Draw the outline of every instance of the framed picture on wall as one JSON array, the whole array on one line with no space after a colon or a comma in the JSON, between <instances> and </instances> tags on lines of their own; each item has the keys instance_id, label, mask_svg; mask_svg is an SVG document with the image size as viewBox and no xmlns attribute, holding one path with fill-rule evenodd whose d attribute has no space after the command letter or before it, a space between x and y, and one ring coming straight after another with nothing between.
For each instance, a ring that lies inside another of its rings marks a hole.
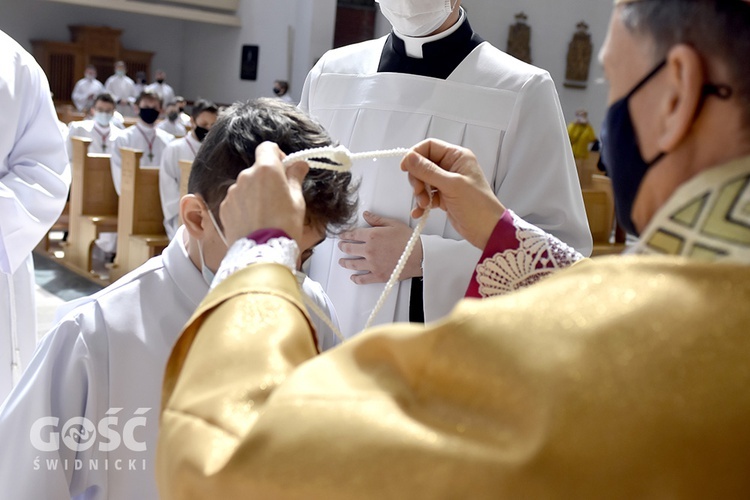
<instances>
[{"instance_id":1,"label":"framed picture on wall","mask_svg":"<svg viewBox=\"0 0 750 500\"><path fill-rule=\"evenodd\" d=\"M241 69L240 76L241 80L250 80L255 81L257 78L257 73L259 50L259 46L255 45L243 45L242 48Z\"/></svg>"}]
</instances>

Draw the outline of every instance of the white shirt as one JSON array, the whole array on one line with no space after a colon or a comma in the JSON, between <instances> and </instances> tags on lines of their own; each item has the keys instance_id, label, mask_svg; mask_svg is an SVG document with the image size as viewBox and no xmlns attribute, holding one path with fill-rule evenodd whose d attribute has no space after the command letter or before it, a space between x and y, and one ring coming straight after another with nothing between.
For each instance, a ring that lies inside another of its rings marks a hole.
<instances>
[{"instance_id":1,"label":"white shirt","mask_svg":"<svg viewBox=\"0 0 750 500\"><path fill-rule=\"evenodd\" d=\"M125 147L131 148L143 151L140 166L159 166L161 162L161 155L166 148L167 144L173 140L174 136L154 127L149 127L139 121L134 125L126 129L113 140L113 146L111 154L111 161L113 180L116 192L120 194L122 171L122 160L120 148Z\"/></svg>"},{"instance_id":2,"label":"white shirt","mask_svg":"<svg viewBox=\"0 0 750 500\"><path fill-rule=\"evenodd\" d=\"M186 127L182 123L179 118L173 122L167 119L162 120L157 124L157 128L162 130L175 136L182 137L186 135L187 131Z\"/></svg>"},{"instance_id":3,"label":"white shirt","mask_svg":"<svg viewBox=\"0 0 750 500\"><path fill-rule=\"evenodd\" d=\"M154 82L147 86L145 90L150 91L156 92L160 96L162 100L162 107L166 107L169 103L174 102L175 98L175 93L172 87L166 83L162 83Z\"/></svg>"},{"instance_id":4,"label":"white shirt","mask_svg":"<svg viewBox=\"0 0 750 500\"><path fill-rule=\"evenodd\" d=\"M0 344L0 401L8 394L15 378L31 357L36 341L34 281L32 251L59 216L65 204L71 179L71 174L65 151L65 144L50 95L48 82L43 72L32 56L0 30L0 142Z\"/></svg>"},{"instance_id":5,"label":"white shirt","mask_svg":"<svg viewBox=\"0 0 750 500\"><path fill-rule=\"evenodd\" d=\"M105 92L105 87L99 80L84 78L78 81L75 85L72 94L72 99L76 107L79 111L83 110L87 104L93 104L95 98L102 93Z\"/></svg>"},{"instance_id":6,"label":"white shirt","mask_svg":"<svg viewBox=\"0 0 750 500\"><path fill-rule=\"evenodd\" d=\"M401 73L377 73L386 37L326 52L307 76L300 106L319 120L332 136L354 152L410 147L429 136L472 148L498 198L517 214L588 255L592 245L578 179L555 86L547 71L522 63L485 42L476 47L445 80ZM454 231L442 210L431 213L422 236L425 320L434 320L446 315L464 295L480 252ZM322 284L339 312L344 335L350 336L361 331L383 288L383 284L357 285L350 280L351 272L337 264L345 256L331 238L317 249L311 260L310 276ZM354 164L353 175L361 180L359 209L414 224L409 218L414 198L405 173L400 171L398 159ZM389 298L374 323L378 324L408 320L411 280L404 280Z\"/></svg>"},{"instance_id":7,"label":"white shirt","mask_svg":"<svg viewBox=\"0 0 750 500\"><path fill-rule=\"evenodd\" d=\"M92 141L88 149L88 153L101 154L111 154L113 147L113 140L124 132L120 129L113 126L103 127L98 124L92 119L70 122L68 130L67 148L69 160L72 162L73 154L71 137L82 137L91 139Z\"/></svg>"},{"instance_id":8,"label":"white shirt","mask_svg":"<svg viewBox=\"0 0 750 500\"><path fill-rule=\"evenodd\" d=\"M105 85L106 90L112 94L116 101L123 101L123 103L134 100L137 96L135 92L135 85L133 80L127 76L119 76L116 74L111 76L106 80Z\"/></svg>"},{"instance_id":9,"label":"white shirt","mask_svg":"<svg viewBox=\"0 0 750 500\"><path fill-rule=\"evenodd\" d=\"M168 144L162 155L162 159L159 171L159 187L161 203L164 216L164 225L167 236L172 239L176 232L178 225L181 173L179 162L183 160L193 161L201 145L191 132L184 137L175 140Z\"/></svg>"},{"instance_id":10,"label":"white shirt","mask_svg":"<svg viewBox=\"0 0 750 500\"><path fill-rule=\"evenodd\" d=\"M30 366L0 412L0 439L11 452L0 453L0 482L3 486L3 498L32 499L68 498L94 500L149 500L158 498L154 470L163 373L168 357L186 322L208 291L208 285L188 256L183 240L185 230L181 228L164 252L95 295L76 301L62 319L43 339ZM48 440L50 429L60 432L70 419L86 418L97 427L95 440L90 448L74 453L63 441L51 451L39 451L29 438L40 434L31 426L42 417L58 418L58 424L45 426L39 439ZM110 441L102 435L99 425L108 413L116 415L109 427L123 437L119 445L108 451L100 449ZM134 432L125 432L129 421L137 426ZM318 305L325 305L324 297L313 296ZM129 447L124 436L134 435ZM66 459L70 468L64 470ZM80 460L77 471L75 459Z\"/></svg>"}]
</instances>

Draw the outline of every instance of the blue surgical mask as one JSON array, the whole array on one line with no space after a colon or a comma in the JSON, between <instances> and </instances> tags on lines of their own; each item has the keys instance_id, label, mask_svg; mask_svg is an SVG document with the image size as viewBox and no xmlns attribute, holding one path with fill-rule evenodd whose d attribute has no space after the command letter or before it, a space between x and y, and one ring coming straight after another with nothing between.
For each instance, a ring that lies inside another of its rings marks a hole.
<instances>
[{"instance_id":1,"label":"blue surgical mask","mask_svg":"<svg viewBox=\"0 0 750 500\"><path fill-rule=\"evenodd\" d=\"M645 160L642 156L629 108L629 99L667 65L665 59L635 85L629 93L609 107L601 130L602 160L608 175L612 181L617 219L620 225L631 234L638 235L632 217L633 204L643 180L648 170L665 156L666 152L659 152L652 160ZM731 89L725 85L706 84L703 88L703 95L695 115L697 117L706 96L713 94L725 99L731 95Z\"/></svg>"}]
</instances>

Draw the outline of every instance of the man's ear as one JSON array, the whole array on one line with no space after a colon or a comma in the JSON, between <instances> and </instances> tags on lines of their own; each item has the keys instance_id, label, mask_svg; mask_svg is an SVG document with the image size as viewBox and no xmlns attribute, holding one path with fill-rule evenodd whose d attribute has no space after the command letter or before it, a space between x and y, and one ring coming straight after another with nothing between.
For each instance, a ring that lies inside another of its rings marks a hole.
<instances>
[{"instance_id":1,"label":"man's ear","mask_svg":"<svg viewBox=\"0 0 750 500\"><path fill-rule=\"evenodd\" d=\"M203 220L204 220L205 204L200 198L193 194L187 194L180 199L180 216L187 231L193 238L202 239L204 235Z\"/></svg>"},{"instance_id":2,"label":"man's ear","mask_svg":"<svg viewBox=\"0 0 750 500\"><path fill-rule=\"evenodd\" d=\"M702 89L705 82L705 73L702 59L696 50L687 44L679 44L669 50L665 71L667 75L668 94L662 110L664 118L664 128L658 140L659 150L666 152L672 152L687 136L696 119L702 100Z\"/></svg>"}]
</instances>

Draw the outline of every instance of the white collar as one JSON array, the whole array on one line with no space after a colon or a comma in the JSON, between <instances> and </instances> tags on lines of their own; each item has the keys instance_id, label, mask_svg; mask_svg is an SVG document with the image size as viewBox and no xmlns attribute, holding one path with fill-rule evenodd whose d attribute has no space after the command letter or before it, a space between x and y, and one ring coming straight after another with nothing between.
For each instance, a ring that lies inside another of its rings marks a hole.
<instances>
[{"instance_id":1,"label":"white collar","mask_svg":"<svg viewBox=\"0 0 750 500\"><path fill-rule=\"evenodd\" d=\"M423 59L423 46L428 43L436 41L447 37L455 32L462 25L466 18L465 12L462 6L460 8L460 16L457 22L447 30L434 35L422 37L413 37L402 34L393 29L393 33L404 42L406 54L410 57L419 59Z\"/></svg>"}]
</instances>

